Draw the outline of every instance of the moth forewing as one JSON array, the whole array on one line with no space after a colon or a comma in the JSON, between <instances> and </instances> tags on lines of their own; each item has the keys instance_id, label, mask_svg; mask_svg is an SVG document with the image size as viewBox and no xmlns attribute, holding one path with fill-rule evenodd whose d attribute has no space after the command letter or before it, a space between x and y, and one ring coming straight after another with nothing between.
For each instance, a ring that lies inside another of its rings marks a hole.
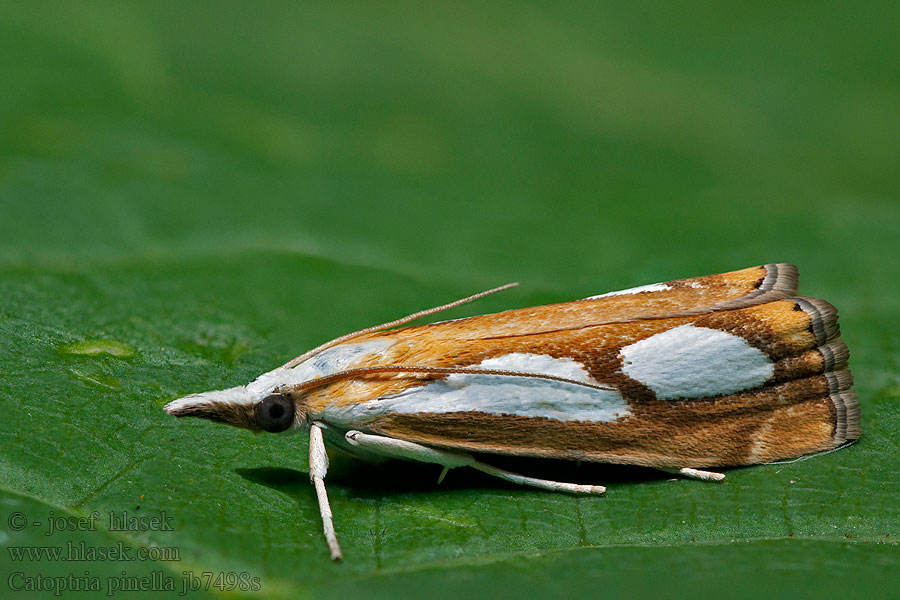
<instances>
[{"instance_id":1,"label":"moth forewing","mask_svg":"<svg viewBox=\"0 0 900 600\"><path fill-rule=\"evenodd\" d=\"M758 464L834 449L860 436L859 412L847 364L849 353L840 338L836 310L824 300L797 297L797 269L789 264L770 264L722 274L670 281L547 306L525 308L418 326L388 329L509 287L505 286L332 340L243 386L190 396L167 404L166 411L177 416L197 416L255 430L278 431L310 429L310 472L319 499L325 532L333 558L340 557L324 486L327 467L326 443L367 454L437 463L447 469L466 465L519 484L572 493L603 493L604 487L542 480L504 471L474 459L472 452L643 465L694 478L719 481L725 476L705 468Z\"/></svg>"}]
</instances>

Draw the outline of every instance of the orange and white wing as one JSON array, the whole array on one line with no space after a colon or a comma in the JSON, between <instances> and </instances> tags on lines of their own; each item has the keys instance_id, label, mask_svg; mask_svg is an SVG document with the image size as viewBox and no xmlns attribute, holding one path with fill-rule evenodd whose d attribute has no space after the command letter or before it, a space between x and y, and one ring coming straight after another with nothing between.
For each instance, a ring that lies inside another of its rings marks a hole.
<instances>
[{"instance_id":1,"label":"orange and white wing","mask_svg":"<svg viewBox=\"0 0 900 600\"><path fill-rule=\"evenodd\" d=\"M777 264L710 276L678 280L576 301L370 334L331 348L315 356L321 371L391 365L488 369L546 375L587 384L503 375L392 373L342 379L305 393L301 400L309 416L338 428L353 428L440 447L487 452L663 466L698 467L759 463L833 448L859 435L859 418L847 364L848 352L839 337L836 311L824 301L789 297L796 292L797 273L791 265Z\"/></svg>"}]
</instances>

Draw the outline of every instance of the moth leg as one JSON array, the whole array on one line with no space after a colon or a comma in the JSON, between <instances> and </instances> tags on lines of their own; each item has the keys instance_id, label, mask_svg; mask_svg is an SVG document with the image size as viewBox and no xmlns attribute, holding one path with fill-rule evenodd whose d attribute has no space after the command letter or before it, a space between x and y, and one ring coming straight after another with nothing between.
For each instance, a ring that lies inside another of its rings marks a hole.
<instances>
[{"instance_id":1,"label":"moth leg","mask_svg":"<svg viewBox=\"0 0 900 600\"><path fill-rule=\"evenodd\" d=\"M478 461L470 454L437 449L414 443L383 436L366 434L358 431L347 431L346 438L349 443L395 458L441 464L445 469L468 466L513 483L549 490L580 494L602 494L606 491L604 486L575 484L528 477L500 469Z\"/></svg>"},{"instance_id":2,"label":"moth leg","mask_svg":"<svg viewBox=\"0 0 900 600\"><path fill-rule=\"evenodd\" d=\"M722 482L725 478L725 474L716 472L706 471L690 468L658 468L658 470L673 474L679 475L690 478L707 481Z\"/></svg>"},{"instance_id":3,"label":"moth leg","mask_svg":"<svg viewBox=\"0 0 900 600\"><path fill-rule=\"evenodd\" d=\"M446 469L473 465L477 462L470 454L437 449L415 443L383 436L367 434L352 429L345 434L345 438L351 445L389 457L442 465Z\"/></svg>"},{"instance_id":4,"label":"moth leg","mask_svg":"<svg viewBox=\"0 0 900 600\"><path fill-rule=\"evenodd\" d=\"M554 491L571 493L576 494L605 494L606 490L605 486L568 483L529 477L507 471L476 461L470 466L478 470L492 475L513 483Z\"/></svg>"},{"instance_id":5,"label":"moth leg","mask_svg":"<svg viewBox=\"0 0 900 600\"><path fill-rule=\"evenodd\" d=\"M324 479L328 470L329 462L323 438L321 427L314 423L310 425L309 440L309 477L315 488L321 515L324 533L329 549L332 560L339 562L342 558L342 553L336 537L332 514L324 483Z\"/></svg>"}]
</instances>

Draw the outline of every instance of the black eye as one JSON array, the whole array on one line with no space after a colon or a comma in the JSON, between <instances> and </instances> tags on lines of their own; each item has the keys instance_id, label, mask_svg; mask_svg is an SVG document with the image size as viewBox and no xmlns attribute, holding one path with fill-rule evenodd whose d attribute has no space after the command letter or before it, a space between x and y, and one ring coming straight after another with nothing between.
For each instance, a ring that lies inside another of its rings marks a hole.
<instances>
[{"instance_id":1,"label":"black eye","mask_svg":"<svg viewBox=\"0 0 900 600\"><path fill-rule=\"evenodd\" d=\"M282 395L270 395L265 398L256 405L254 410L257 423L263 430L274 433L285 431L290 427L294 420L295 416L295 406L293 400L286 396Z\"/></svg>"}]
</instances>

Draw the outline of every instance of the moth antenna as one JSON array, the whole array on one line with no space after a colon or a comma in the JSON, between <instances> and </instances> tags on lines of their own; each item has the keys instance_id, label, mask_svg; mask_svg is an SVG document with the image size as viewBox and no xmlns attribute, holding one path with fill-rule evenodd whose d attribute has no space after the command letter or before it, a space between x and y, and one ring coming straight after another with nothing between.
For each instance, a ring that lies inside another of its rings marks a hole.
<instances>
[{"instance_id":1,"label":"moth antenna","mask_svg":"<svg viewBox=\"0 0 900 600\"><path fill-rule=\"evenodd\" d=\"M386 373L397 373L448 374L463 374L488 375L533 378L572 384L605 391L617 391L617 387L607 384L586 382L543 373L460 367L435 367L408 365L385 365L350 369L314 379L303 383L280 387L278 392L300 392L330 384L338 381L355 377Z\"/></svg>"},{"instance_id":2,"label":"moth antenna","mask_svg":"<svg viewBox=\"0 0 900 600\"><path fill-rule=\"evenodd\" d=\"M341 336L314 348L284 364L281 368L291 368L301 363L310 357L323 350L361 335L395 327L429 315L454 308L463 304L468 303L498 292L506 290L519 285L517 281L491 289L439 306L414 313L399 319L378 325L369 327L350 333Z\"/></svg>"},{"instance_id":3,"label":"moth antenna","mask_svg":"<svg viewBox=\"0 0 900 600\"><path fill-rule=\"evenodd\" d=\"M770 465L776 465L789 464L803 461L837 451L854 444L859 440L856 439L851 439L833 448L817 452L815 452L791 459L787 459L762 463L759 464Z\"/></svg>"}]
</instances>

